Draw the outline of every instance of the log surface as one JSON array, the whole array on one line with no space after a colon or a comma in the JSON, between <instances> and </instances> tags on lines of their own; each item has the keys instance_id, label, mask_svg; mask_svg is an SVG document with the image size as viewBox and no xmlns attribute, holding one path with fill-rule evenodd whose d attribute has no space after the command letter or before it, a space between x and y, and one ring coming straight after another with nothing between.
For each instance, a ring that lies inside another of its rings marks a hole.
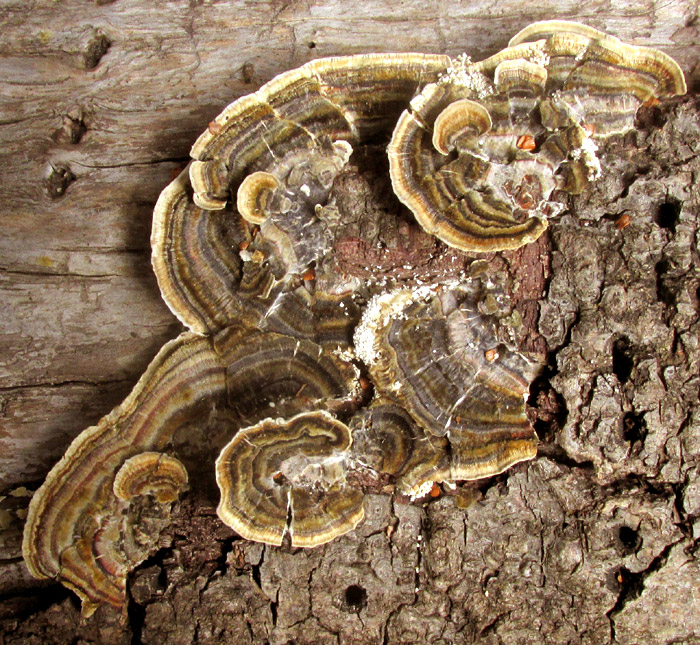
<instances>
[{"instance_id":1,"label":"log surface","mask_svg":"<svg viewBox=\"0 0 700 645\"><path fill-rule=\"evenodd\" d=\"M146 2L142 0L6 2L0 4L0 201L3 210L0 249L0 607L4 642L65 642L77 638L107 642L338 642L342 643L477 642L668 643L700 639L699 561L700 455L698 312L698 195L700 120L695 94L700 78L699 3L686 0L493 2L264 0ZM81 624L72 595L29 578L19 548L25 503L73 438L123 399L160 347L182 330L161 299L150 265L150 213L161 190L186 163L192 141L229 102L254 90L275 75L321 56L388 51L467 54L478 60L503 48L513 34L536 19L578 19L631 43L658 47L678 60L692 89L689 98L648 111L639 132L607 146L602 155L611 176L572 203L570 212L552 225L551 277L532 315L550 350L549 384L541 386L539 407L551 409L550 423L540 422L541 457L474 490L475 502L464 511L449 496L425 507L396 504L387 496L372 497L366 522L354 533L321 549L289 553L240 540L218 522L207 505L186 504L171 546L133 575L131 617L126 627L102 611ZM633 222L620 232L614 224L626 213Z\"/></svg>"}]
</instances>

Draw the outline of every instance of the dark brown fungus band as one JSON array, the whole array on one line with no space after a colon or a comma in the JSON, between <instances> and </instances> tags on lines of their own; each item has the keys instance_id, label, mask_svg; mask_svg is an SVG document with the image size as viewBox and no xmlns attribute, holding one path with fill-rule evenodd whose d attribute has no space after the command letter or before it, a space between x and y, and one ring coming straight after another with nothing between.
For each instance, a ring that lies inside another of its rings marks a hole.
<instances>
[{"instance_id":1,"label":"dark brown fungus band","mask_svg":"<svg viewBox=\"0 0 700 645\"><path fill-rule=\"evenodd\" d=\"M326 412L318 411L298 415L288 419L266 419L255 425L241 430L223 450L216 463L217 482L221 490L221 499L217 512L222 521L246 538L279 546L287 533L293 547L313 547L327 542L353 529L364 517L361 491L351 487L345 482L345 458L352 441L349 428Z\"/></svg>"},{"instance_id":2,"label":"dark brown fungus band","mask_svg":"<svg viewBox=\"0 0 700 645\"><path fill-rule=\"evenodd\" d=\"M314 407L330 409L338 409L353 405L359 389L359 373L348 357L344 358L342 352L329 352L314 342L274 333L231 328L214 337L214 345L226 367L229 406L247 425L268 416L289 416Z\"/></svg>"},{"instance_id":3,"label":"dark brown fungus band","mask_svg":"<svg viewBox=\"0 0 700 645\"><path fill-rule=\"evenodd\" d=\"M209 339L186 333L164 346L126 400L95 426L87 429L76 438L31 501L23 540L23 554L31 573L37 577L58 578L82 597L84 614L89 615L99 604L107 603L120 608L125 604L125 575L156 548L159 533L168 524L169 506L187 484L187 473L175 458L160 454L178 428L197 419L225 395L225 370ZM131 504L142 504L141 520L146 526L133 526L128 512ZM150 494L156 500L155 507L142 498Z\"/></svg>"}]
</instances>

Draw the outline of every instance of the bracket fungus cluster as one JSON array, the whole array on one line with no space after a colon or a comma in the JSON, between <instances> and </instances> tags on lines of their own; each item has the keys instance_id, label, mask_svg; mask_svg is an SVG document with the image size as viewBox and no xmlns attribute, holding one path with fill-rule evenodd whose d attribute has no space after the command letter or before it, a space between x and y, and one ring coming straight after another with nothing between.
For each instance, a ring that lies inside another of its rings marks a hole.
<instances>
[{"instance_id":1,"label":"bracket fungus cluster","mask_svg":"<svg viewBox=\"0 0 700 645\"><path fill-rule=\"evenodd\" d=\"M220 490L218 517L245 538L277 545L312 548L351 530L363 519L363 490L353 471L374 472L408 496L419 497L435 483L488 477L535 456L537 439L525 413L525 402L538 362L509 346L499 334L499 310L483 303L496 300L492 281L466 277L467 253L513 249L535 240L563 207L557 196L578 193L601 173L595 141L633 128L635 113L644 102L685 92L684 77L675 62L660 51L628 45L588 27L569 22L541 22L522 30L503 51L481 62L422 54L373 54L316 60L283 74L227 107L195 142L190 166L163 191L155 208L152 235L153 265L164 300L189 330L163 347L125 402L77 437L35 495L28 514L22 549L31 573L38 577L56 578L80 594L86 614L105 603L124 609L127 573L157 549L173 508L187 488L199 490L215 477ZM377 230L398 225L379 209L350 207L343 191L364 151L387 146L389 177L396 197L409 209L400 215L417 246L462 267L413 275L398 248L383 249ZM387 252L382 269L393 281L368 280L372 267L354 271L346 249L363 247ZM194 443L207 460L190 454Z\"/></svg>"}]
</instances>

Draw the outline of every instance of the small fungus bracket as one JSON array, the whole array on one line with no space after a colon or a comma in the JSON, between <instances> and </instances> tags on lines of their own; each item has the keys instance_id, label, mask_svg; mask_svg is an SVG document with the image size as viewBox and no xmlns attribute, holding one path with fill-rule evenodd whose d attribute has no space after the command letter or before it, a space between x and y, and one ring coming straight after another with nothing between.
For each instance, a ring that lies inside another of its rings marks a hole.
<instances>
[{"instance_id":1,"label":"small fungus bracket","mask_svg":"<svg viewBox=\"0 0 700 645\"><path fill-rule=\"evenodd\" d=\"M289 419L267 419L258 424L241 430L223 450L216 463L217 482L222 493L217 513L222 520L245 538L280 546L287 535L293 547L313 547L327 542L353 529L364 517L362 492L347 485L345 480L346 458L352 439L348 427L324 411L300 414Z\"/></svg>"}]
</instances>

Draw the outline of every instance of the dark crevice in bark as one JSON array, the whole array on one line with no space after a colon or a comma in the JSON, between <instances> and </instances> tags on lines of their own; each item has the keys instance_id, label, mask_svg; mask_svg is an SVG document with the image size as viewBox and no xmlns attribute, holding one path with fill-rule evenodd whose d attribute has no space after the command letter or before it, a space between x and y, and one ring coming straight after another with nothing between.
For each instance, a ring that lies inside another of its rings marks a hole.
<instances>
[{"instance_id":1,"label":"dark crevice in bark","mask_svg":"<svg viewBox=\"0 0 700 645\"><path fill-rule=\"evenodd\" d=\"M613 640L616 640L615 629L615 618L626 606L629 603L640 597L644 590L644 584L646 579L652 574L661 570L666 563L671 550L678 542L676 541L666 546L660 554L653 559L647 568L639 572L631 572L625 567L619 568L615 574L615 578L619 584L619 592L615 605L606 614L610 620L612 632Z\"/></svg>"}]
</instances>

